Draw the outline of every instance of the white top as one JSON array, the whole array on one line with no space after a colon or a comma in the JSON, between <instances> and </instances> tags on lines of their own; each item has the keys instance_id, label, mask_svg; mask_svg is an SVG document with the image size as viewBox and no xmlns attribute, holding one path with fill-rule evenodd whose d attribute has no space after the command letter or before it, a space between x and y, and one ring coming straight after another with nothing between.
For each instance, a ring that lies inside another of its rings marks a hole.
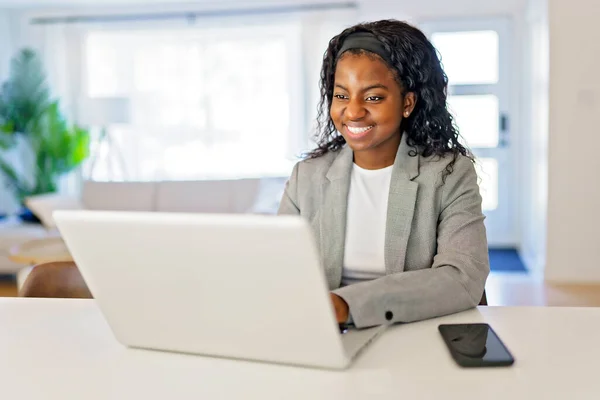
<instances>
[{"instance_id":1,"label":"white top","mask_svg":"<svg viewBox=\"0 0 600 400\"><path fill-rule=\"evenodd\" d=\"M538 307L482 307L446 317L391 327L362 352L350 369L343 372L150 351L128 349L117 343L94 300L7 298L0 298L0 370L2 398L24 400L41 399L54 400L77 399L95 400L118 399L253 399L320 400L397 399L431 399L597 399L600 392L597 363L600 358L598 335L600 328L600 308ZM488 322L515 357L515 364L508 368L463 369L453 362L437 329L440 323Z\"/></svg>"},{"instance_id":2,"label":"white top","mask_svg":"<svg viewBox=\"0 0 600 400\"><path fill-rule=\"evenodd\" d=\"M360 281L374 279L385 275L384 247L388 199L393 165L382 169L374 170L366 170L353 163L348 199L345 246L344 251L343 286Z\"/></svg>"}]
</instances>

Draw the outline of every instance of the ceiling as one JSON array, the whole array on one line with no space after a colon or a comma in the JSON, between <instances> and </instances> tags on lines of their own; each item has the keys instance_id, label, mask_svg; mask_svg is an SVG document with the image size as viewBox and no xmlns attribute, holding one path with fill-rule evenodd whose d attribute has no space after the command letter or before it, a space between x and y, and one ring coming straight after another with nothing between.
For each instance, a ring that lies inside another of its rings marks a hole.
<instances>
[{"instance_id":1,"label":"ceiling","mask_svg":"<svg viewBox=\"0 0 600 400\"><path fill-rule=\"evenodd\" d=\"M21 8L44 7L66 7L89 6L112 5L127 5L146 4L150 3L155 4L166 4L185 3L185 1L169 0L0 0L0 8ZM202 0L198 1L189 1L186 3L201 3L206 1Z\"/></svg>"},{"instance_id":2,"label":"ceiling","mask_svg":"<svg viewBox=\"0 0 600 400\"><path fill-rule=\"evenodd\" d=\"M344 1L338 0L241 0L0 0L0 8L11 9L36 8L63 8L86 7L115 6L156 5L225 5L233 4L256 5L268 3L308 3L312 4L319 3L339 3Z\"/></svg>"}]
</instances>

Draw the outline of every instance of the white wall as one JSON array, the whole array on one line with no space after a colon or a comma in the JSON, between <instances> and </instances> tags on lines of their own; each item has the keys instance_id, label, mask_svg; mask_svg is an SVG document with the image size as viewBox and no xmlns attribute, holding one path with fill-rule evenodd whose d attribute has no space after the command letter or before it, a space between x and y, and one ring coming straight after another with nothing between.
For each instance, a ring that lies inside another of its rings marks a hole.
<instances>
[{"instance_id":1,"label":"white wall","mask_svg":"<svg viewBox=\"0 0 600 400\"><path fill-rule=\"evenodd\" d=\"M9 73L9 66L10 56L13 50L12 48L11 31L9 22L10 18L10 13L8 10L4 10L0 9L0 82L4 82L7 77Z\"/></svg>"},{"instance_id":2,"label":"white wall","mask_svg":"<svg viewBox=\"0 0 600 400\"><path fill-rule=\"evenodd\" d=\"M523 52L524 72L529 78L523 81L525 90L523 92L523 138L521 150L521 162L520 174L522 178L520 189L521 244L520 253L529 270L539 275L543 274L545 265L546 247L548 146L548 86L549 82L548 27L547 0L530 0L527 9L527 27L525 31Z\"/></svg>"},{"instance_id":3,"label":"white wall","mask_svg":"<svg viewBox=\"0 0 600 400\"><path fill-rule=\"evenodd\" d=\"M10 67L10 60L13 54L12 32L10 23L11 17L11 12L0 8L0 86L8 78ZM5 181L4 183L3 175L0 175L0 213L10 213L15 211L18 207L11 193L4 189ZM7 157L12 160L15 154L11 154Z\"/></svg>"},{"instance_id":4,"label":"white wall","mask_svg":"<svg viewBox=\"0 0 600 400\"><path fill-rule=\"evenodd\" d=\"M595 2L587 0L549 0L550 66L550 87L548 205L548 238L546 279L550 281L600 282L600 211L600 157L598 153L600 146L600 82L598 78L598 67L600 63L600 53L598 49L600 9Z\"/></svg>"}]
</instances>

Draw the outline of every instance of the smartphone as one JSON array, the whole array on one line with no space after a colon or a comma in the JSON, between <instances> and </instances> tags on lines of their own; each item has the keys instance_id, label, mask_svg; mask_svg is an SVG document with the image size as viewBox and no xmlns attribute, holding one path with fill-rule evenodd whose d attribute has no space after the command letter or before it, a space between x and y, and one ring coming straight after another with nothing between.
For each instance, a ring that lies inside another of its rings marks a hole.
<instances>
[{"instance_id":1,"label":"smartphone","mask_svg":"<svg viewBox=\"0 0 600 400\"><path fill-rule=\"evenodd\" d=\"M509 366L514 363L514 358L491 327L487 324L483 323L471 323L469 324L443 324L438 327L440 333L456 363L463 367L488 367Z\"/></svg>"}]
</instances>

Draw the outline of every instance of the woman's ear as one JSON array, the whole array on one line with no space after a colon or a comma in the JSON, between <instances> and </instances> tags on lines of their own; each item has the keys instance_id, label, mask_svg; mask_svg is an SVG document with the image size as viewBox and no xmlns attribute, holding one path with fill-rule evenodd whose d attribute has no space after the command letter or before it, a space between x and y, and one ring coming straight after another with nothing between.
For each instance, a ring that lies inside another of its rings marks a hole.
<instances>
[{"instance_id":1,"label":"woman's ear","mask_svg":"<svg viewBox=\"0 0 600 400\"><path fill-rule=\"evenodd\" d=\"M415 107L416 103L416 96L414 92L409 92L404 95L403 114L403 118L408 118L412 113Z\"/></svg>"}]
</instances>

